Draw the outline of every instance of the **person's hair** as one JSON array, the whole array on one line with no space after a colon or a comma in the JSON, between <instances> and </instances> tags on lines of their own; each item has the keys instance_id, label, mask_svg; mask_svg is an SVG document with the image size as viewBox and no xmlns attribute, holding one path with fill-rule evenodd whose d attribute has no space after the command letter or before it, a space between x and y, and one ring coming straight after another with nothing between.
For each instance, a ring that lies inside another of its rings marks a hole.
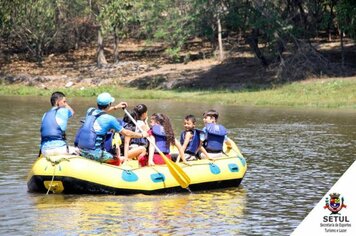
<instances>
[{"instance_id":1,"label":"person's hair","mask_svg":"<svg viewBox=\"0 0 356 236\"><path fill-rule=\"evenodd\" d=\"M108 107L111 106L111 103L110 103L106 105L101 105L97 104L99 110L104 110Z\"/></svg>"},{"instance_id":2,"label":"person's hair","mask_svg":"<svg viewBox=\"0 0 356 236\"><path fill-rule=\"evenodd\" d=\"M194 125L196 123L196 119L195 116L190 114L191 115L187 115L185 118L185 120L190 120Z\"/></svg>"},{"instance_id":3,"label":"person's hair","mask_svg":"<svg viewBox=\"0 0 356 236\"><path fill-rule=\"evenodd\" d=\"M146 105L142 104L139 104L135 106L133 110L133 112L135 116L132 116L136 119L134 120L139 120L143 114L147 112L147 110L148 110Z\"/></svg>"},{"instance_id":4,"label":"person's hair","mask_svg":"<svg viewBox=\"0 0 356 236\"><path fill-rule=\"evenodd\" d=\"M146 105L142 104L139 104L135 106L132 112L130 112L130 114L136 121L140 119L143 114L148 110ZM129 124L135 125L134 124L129 117L125 114L123 118L123 121Z\"/></svg>"},{"instance_id":5,"label":"person's hair","mask_svg":"<svg viewBox=\"0 0 356 236\"><path fill-rule=\"evenodd\" d=\"M219 114L216 110L210 109L212 110L209 110L203 114L203 117L210 116L215 118L215 120L218 120Z\"/></svg>"},{"instance_id":6,"label":"person's hair","mask_svg":"<svg viewBox=\"0 0 356 236\"><path fill-rule=\"evenodd\" d=\"M167 140L167 148L169 148L170 144L173 145L175 144L175 140L174 133L170 120L166 115L159 113L155 113L150 117L153 117L156 122L157 123L163 126L164 129L166 134Z\"/></svg>"},{"instance_id":7,"label":"person's hair","mask_svg":"<svg viewBox=\"0 0 356 236\"><path fill-rule=\"evenodd\" d=\"M64 96L65 98L65 94L61 92L57 91L53 93L52 94L50 100L52 106L55 106L57 101L63 98Z\"/></svg>"}]
</instances>

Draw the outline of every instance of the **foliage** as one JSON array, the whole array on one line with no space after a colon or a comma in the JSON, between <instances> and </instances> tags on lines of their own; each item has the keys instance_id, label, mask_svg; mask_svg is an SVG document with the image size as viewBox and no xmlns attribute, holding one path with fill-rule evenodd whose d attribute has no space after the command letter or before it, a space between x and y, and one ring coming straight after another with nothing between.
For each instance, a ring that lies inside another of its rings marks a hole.
<instances>
[{"instance_id":1,"label":"foliage","mask_svg":"<svg viewBox=\"0 0 356 236\"><path fill-rule=\"evenodd\" d=\"M57 33L56 16L56 12L57 6L55 1L41 0L35 1L19 1L13 5L8 15L9 19L9 23L11 26L11 33L15 35L19 40L29 51L37 60L39 63L41 60L44 52L50 45Z\"/></svg>"},{"instance_id":2,"label":"foliage","mask_svg":"<svg viewBox=\"0 0 356 236\"><path fill-rule=\"evenodd\" d=\"M356 1L346 0L340 0L338 4L336 6L336 11L337 15L336 17L338 21L339 27L342 31L349 35L351 38L356 39Z\"/></svg>"},{"instance_id":3,"label":"foliage","mask_svg":"<svg viewBox=\"0 0 356 236\"><path fill-rule=\"evenodd\" d=\"M130 0L110 0L105 4L100 12L99 18L99 22L101 22L103 32L112 32L116 33L122 37L130 33L130 25L136 21L137 21L136 16L134 13L136 1Z\"/></svg>"},{"instance_id":4,"label":"foliage","mask_svg":"<svg viewBox=\"0 0 356 236\"><path fill-rule=\"evenodd\" d=\"M14 51L24 51L40 63L43 56L51 52L60 52L75 48L82 43L92 43L97 36L98 28L104 33L105 40L114 35L117 45L117 38L143 39L152 42L159 42L165 49L166 54L173 61L177 61L182 50L192 38L199 38L209 41L214 49L217 45L218 33L217 21L221 22L222 27L223 43L231 35L238 35L247 42L260 60L267 66L272 63L283 60L283 52L288 45L298 48L298 41L309 41L313 38L323 36L324 31L338 38L338 30L342 31L347 37L356 38L356 2L349 0L295 0L273 0L269 1L249 0L113 0L74 0L70 1L62 0L0 0L0 30L1 42Z\"/></svg>"}]
</instances>

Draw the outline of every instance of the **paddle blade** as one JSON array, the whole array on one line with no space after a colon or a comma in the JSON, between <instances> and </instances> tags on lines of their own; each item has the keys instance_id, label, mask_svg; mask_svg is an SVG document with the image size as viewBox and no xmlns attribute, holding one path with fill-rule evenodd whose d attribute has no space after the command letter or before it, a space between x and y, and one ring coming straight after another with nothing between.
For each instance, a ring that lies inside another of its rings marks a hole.
<instances>
[{"instance_id":1,"label":"paddle blade","mask_svg":"<svg viewBox=\"0 0 356 236\"><path fill-rule=\"evenodd\" d=\"M182 188L187 188L189 185L191 181L188 175L184 172L182 168L174 162L168 158L161 152L159 152L161 156L165 162L170 172L174 178L175 178Z\"/></svg>"}]
</instances>

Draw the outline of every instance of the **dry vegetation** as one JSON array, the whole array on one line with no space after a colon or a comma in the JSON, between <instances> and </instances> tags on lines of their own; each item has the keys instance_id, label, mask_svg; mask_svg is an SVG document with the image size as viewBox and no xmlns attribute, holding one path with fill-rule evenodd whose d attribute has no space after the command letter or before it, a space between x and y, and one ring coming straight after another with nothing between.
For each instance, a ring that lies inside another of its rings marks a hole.
<instances>
[{"instance_id":1,"label":"dry vegetation","mask_svg":"<svg viewBox=\"0 0 356 236\"><path fill-rule=\"evenodd\" d=\"M96 50L95 45L89 46L84 46L79 49L60 54L51 54L46 56L41 66L33 62L26 60L26 55L9 51L0 51L0 76L4 83L16 83L47 88L52 87L65 86L82 87L106 84L117 84L141 88L223 88L236 89L263 86L290 81L314 78L345 77L356 75L356 47L351 41L345 45L346 66L341 66L340 48L338 42L326 43L316 42L313 46L305 43L296 49L285 52L281 62L272 63L268 68L263 67L246 46L241 44L232 46L226 50L227 59L221 63L216 60L210 46L200 41L193 41L181 55L182 63L170 63L164 55L164 49L159 45L147 45L143 42L125 42L120 45L120 55L121 63L112 64L112 51L109 49L105 51L109 64L101 68L97 68L95 60Z\"/></svg>"}]
</instances>

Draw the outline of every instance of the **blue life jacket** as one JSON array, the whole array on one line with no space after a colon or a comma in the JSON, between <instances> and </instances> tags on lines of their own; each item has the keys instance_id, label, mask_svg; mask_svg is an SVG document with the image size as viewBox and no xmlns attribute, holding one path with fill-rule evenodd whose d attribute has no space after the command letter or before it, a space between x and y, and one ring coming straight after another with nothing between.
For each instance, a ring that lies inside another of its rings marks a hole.
<instances>
[{"instance_id":1,"label":"blue life jacket","mask_svg":"<svg viewBox=\"0 0 356 236\"><path fill-rule=\"evenodd\" d=\"M225 127L221 125L217 124L213 124L211 123L204 126L206 127L207 137L205 141L205 145L204 146L208 152L221 152L223 149L223 147L225 136L227 133L227 131Z\"/></svg>"},{"instance_id":2,"label":"blue life jacket","mask_svg":"<svg viewBox=\"0 0 356 236\"><path fill-rule=\"evenodd\" d=\"M152 126L152 131L153 135L155 138L156 145L164 154L168 154L170 151L169 146L171 145L167 145L167 137L163 126L157 124Z\"/></svg>"},{"instance_id":3,"label":"blue life jacket","mask_svg":"<svg viewBox=\"0 0 356 236\"><path fill-rule=\"evenodd\" d=\"M199 131L195 129L193 129L193 134L192 138L188 144L186 149L185 152L186 153L193 155L195 155L197 152L200 144L200 140ZM185 138L186 131L182 131L180 138L180 143L183 145Z\"/></svg>"},{"instance_id":4,"label":"blue life jacket","mask_svg":"<svg viewBox=\"0 0 356 236\"><path fill-rule=\"evenodd\" d=\"M101 112L95 115L91 115L95 110L94 108L93 110L89 112L88 116L86 118L84 123L80 129L79 129L75 139L75 146L77 146L81 149L90 150L95 150L97 141L99 141L101 148L103 149L104 147L103 142L104 144L105 135L97 135L94 129L94 123L97 118L104 114L105 114L105 112Z\"/></svg>"},{"instance_id":5,"label":"blue life jacket","mask_svg":"<svg viewBox=\"0 0 356 236\"><path fill-rule=\"evenodd\" d=\"M140 146L147 146L148 142L149 141L145 138L131 138L130 143L131 144L136 144ZM123 121L122 120L123 124L122 126L126 129L130 130L134 132L136 131L136 127L133 123L129 122L131 123L127 123Z\"/></svg>"},{"instance_id":6,"label":"blue life jacket","mask_svg":"<svg viewBox=\"0 0 356 236\"><path fill-rule=\"evenodd\" d=\"M106 151L114 155L116 154L116 147L113 147L112 143L113 137L114 139L115 132L107 132L107 133L104 140L104 147Z\"/></svg>"},{"instance_id":7,"label":"blue life jacket","mask_svg":"<svg viewBox=\"0 0 356 236\"><path fill-rule=\"evenodd\" d=\"M65 142L65 132L61 129L56 120L56 114L59 108L55 108L57 109L52 109L46 113L42 121L41 126L41 144L48 141L57 140L64 140Z\"/></svg>"}]
</instances>

